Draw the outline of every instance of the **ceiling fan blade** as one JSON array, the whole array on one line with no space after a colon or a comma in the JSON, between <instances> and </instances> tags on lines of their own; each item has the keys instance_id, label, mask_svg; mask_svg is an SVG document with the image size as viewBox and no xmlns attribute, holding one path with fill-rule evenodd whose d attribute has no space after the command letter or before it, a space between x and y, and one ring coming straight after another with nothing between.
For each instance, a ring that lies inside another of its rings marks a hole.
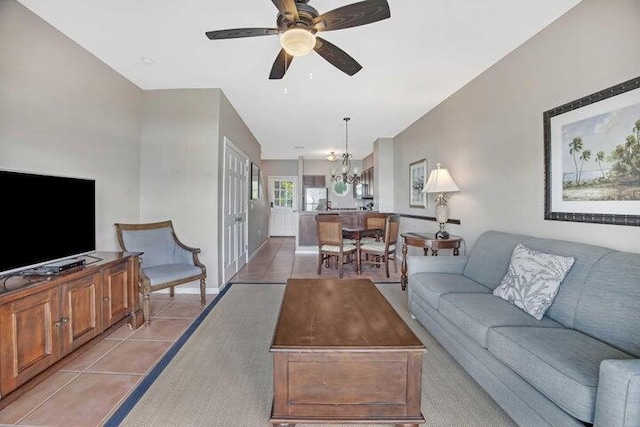
<instances>
[{"instance_id":1,"label":"ceiling fan blade","mask_svg":"<svg viewBox=\"0 0 640 427\"><path fill-rule=\"evenodd\" d=\"M259 36L274 35L279 34L279 30L276 28L238 28L236 29L232 29L209 31L205 33L208 38L212 40L224 39L228 39Z\"/></svg>"},{"instance_id":2,"label":"ceiling fan blade","mask_svg":"<svg viewBox=\"0 0 640 427\"><path fill-rule=\"evenodd\" d=\"M298 12L297 8L295 4L295 0L272 0L273 3L279 11L281 13L288 16L292 21L296 21L299 19Z\"/></svg>"},{"instance_id":3,"label":"ceiling fan blade","mask_svg":"<svg viewBox=\"0 0 640 427\"><path fill-rule=\"evenodd\" d=\"M316 36L316 43L314 50L330 63L348 75L352 76L362 69L362 66L349 55L345 52L336 46L321 38Z\"/></svg>"},{"instance_id":4,"label":"ceiling fan blade","mask_svg":"<svg viewBox=\"0 0 640 427\"><path fill-rule=\"evenodd\" d=\"M284 49L281 49L273 64L269 77L269 79L282 79L287 71L291 63L293 56L289 55Z\"/></svg>"},{"instance_id":5,"label":"ceiling fan blade","mask_svg":"<svg viewBox=\"0 0 640 427\"><path fill-rule=\"evenodd\" d=\"M332 10L319 16L314 19L313 24L318 31L330 31L364 25L379 21L390 17L390 12L387 0L366 0Z\"/></svg>"}]
</instances>

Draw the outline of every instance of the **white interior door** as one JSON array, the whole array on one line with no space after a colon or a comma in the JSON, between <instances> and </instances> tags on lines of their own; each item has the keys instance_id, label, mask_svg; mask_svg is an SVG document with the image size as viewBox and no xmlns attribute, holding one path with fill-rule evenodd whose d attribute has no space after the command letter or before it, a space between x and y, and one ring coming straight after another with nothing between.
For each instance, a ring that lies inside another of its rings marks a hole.
<instances>
[{"instance_id":1,"label":"white interior door","mask_svg":"<svg viewBox=\"0 0 640 427\"><path fill-rule=\"evenodd\" d=\"M224 154L225 158L224 164L225 172L224 176L223 227L223 282L225 283L247 263L248 229L247 219L248 197L248 178L249 164L248 157L227 139L225 138Z\"/></svg>"},{"instance_id":2,"label":"white interior door","mask_svg":"<svg viewBox=\"0 0 640 427\"><path fill-rule=\"evenodd\" d=\"M297 177L291 177L269 176L269 198L270 202L269 231L269 236L295 236L297 225Z\"/></svg>"}]
</instances>

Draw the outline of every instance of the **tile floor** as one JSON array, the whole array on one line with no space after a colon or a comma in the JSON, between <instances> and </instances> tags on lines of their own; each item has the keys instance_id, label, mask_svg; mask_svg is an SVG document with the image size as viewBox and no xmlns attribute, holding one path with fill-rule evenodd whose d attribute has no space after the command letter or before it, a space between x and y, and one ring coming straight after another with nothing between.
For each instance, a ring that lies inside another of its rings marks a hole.
<instances>
[{"instance_id":1,"label":"tile floor","mask_svg":"<svg viewBox=\"0 0 640 427\"><path fill-rule=\"evenodd\" d=\"M93 347L20 398L0 411L0 425L52 427L56 426L91 427L101 426L181 335L202 310L198 295L177 294L173 299L163 293L153 293L151 300L152 321L149 327L142 327L132 332L126 324L112 332ZM295 243L293 238L271 238L254 256L230 282L235 283L285 283L289 277L317 277L317 255L295 255ZM357 277L369 278L375 282L399 282L400 264L397 273L390 267L390 279L385 277L384 268L364 267L362 275L357 276L354 264L346 264L343 277ZM338 277L337 269L322 269L322 277ZM214 294L207 297L209 304L214 298Z\"/></svg>"},{"instance_id":2,"label":"tile floor","mask_svg":"<svg viewBox=\"0 0 640 427\"><path fill-rule=\"evenodd\" d=\"M285 283L289 277L339 277L337 267L329 268L322 267L321 276L317 276L317 254L295 254L295 238L283 237L275 237L269 239L265 245L254 255L249 263L245 266L231 279L231 283L251 283L258 282ZM389 265L390 277L386 277L384 267L378 267L371 265L363 265L361 274L357 275L354 263L345 263L343 277L347 278L352 277L368 278L377 283L384 282L400 282L400 260L397 260L397 273L391 260Z\"/></svg>"}]
</instances>

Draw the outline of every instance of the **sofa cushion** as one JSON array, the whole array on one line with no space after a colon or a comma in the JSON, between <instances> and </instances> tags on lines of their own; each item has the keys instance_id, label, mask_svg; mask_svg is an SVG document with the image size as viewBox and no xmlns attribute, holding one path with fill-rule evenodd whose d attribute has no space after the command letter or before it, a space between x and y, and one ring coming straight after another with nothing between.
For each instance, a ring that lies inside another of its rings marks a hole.
<instances>
[{"instance_id":1,"label":"sofa cushion","mask_svg":"<svg viewBox=\"0 0 640 427\"><path fill-rule=\"evenodd\" d=\"M488 333L487 349L499 359L571 415L585 422L593 422L600 361L608 359L630 359L630 356L596 339L577 331L565 328L513 327L495 327Z\"/></svg>"},{"instance_id":2,"label":"sofa cushion","mask_svg":"<svg viewBox=\"0 0 640 427\"><path fill-rule=\"evenodd\" d=\"M574 262L575 258L555 255L531 249L519 243L513 250L509 267L499 286L494 290L493 294L504 299L520 308L538 320L543 318L544 314L552 303L558 291L559 286Z\"/></svg>"},{"instance_id":3,"label":"sofa cushion","mask_svg":"<svg viewBox=\"0 0 640 427\"><path fill-rule=\"evenodd\" d=\"M490 328L498 326L533 326L557 328L563 327L559 323L545 317L541 320L537 320L512 304L491 294L445 294L440 299L440 313L466 334L483 347L487 347L487 336Z\"/></svg>"},{"instance_id":4,"label":"sofa cushion","mask_svg":"<svg viewBox=\"0 0 640 427\"><path fill-rule=\"evenodd\" d=\"M640 254L625 252L614 252L602 258L593 268L586 282L579 299L575 317L575 329L597 338L619 349L636 357L640 357Z\"/></svg>"},{"instance_id":5,"label":"sofa cushion","mask_svg":"<svg viewBox=\"0 0 640 427\"><path fill-rule=\"evenodd\" d=\"M152 286L162 283L166 283L172 281L182 279L193 276L196 276L202 273L202 269L194 265L184 264L168 264L166 265L161 265L142 269L145 274L149 277L151 285Z\"/></svg>"},{"instance_id":6,"label":"sofa cushion","mask_svg":"<svg viewBox=\"0 0 640 427\"><path fill-rule=\"evenodd\" d=\"M438 309L440 305L440 296L451 293L480 293L487 294L491 292L489 289L478 283L459 274L437 273L416 273L411 275L411 280L409 283L410 289L418 295L434 308Z\"/></svg>"},{"instance_id":7,"label":"sofa cushion","mask_svg":"<svg viewBox=\"0 0 640 427\"><path fill-rule=\"evenodd\" d=\"M575 258L575 262L560 287L557 295L545 315L569 328L574 328L574 322L577 304L585 281L595 263L607 254L615 252L608 248L560 240L546 239L523 235L492 231L487 231L478 238L471 251L463 274L493 290L498 286L508 267L513 249L519 243L536 250L563 256L570 256Z\"/></svg>"}]
</instances>

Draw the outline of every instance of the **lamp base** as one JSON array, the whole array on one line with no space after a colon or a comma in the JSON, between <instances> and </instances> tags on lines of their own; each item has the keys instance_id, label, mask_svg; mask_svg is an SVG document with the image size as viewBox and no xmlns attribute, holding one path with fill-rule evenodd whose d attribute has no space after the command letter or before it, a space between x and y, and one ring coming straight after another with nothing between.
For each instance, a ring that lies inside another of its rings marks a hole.
<instances>
[{"instance_id":1,"label":"lamp base","mask_svg":"<svg viewBox=\"0 0 640 427\"><path fill-rule=\"evenodd\" d=\"M436 232L435 237L437 239L449 239L450 235L447 231L442 230L438 230L440 231Z\"/></svg>"},{"instance_id":2,"label":"lamp base","mask_svg":"<svg viewBox=\"0 0 640 427\"><path fill-rule=\"evenodd\" d=\"M445 229L445 222L439 222L439 232L438 230L435 234L435 238L438 239L447 239L451 236L449 234Z\"/></svg>"}]
</instances>

